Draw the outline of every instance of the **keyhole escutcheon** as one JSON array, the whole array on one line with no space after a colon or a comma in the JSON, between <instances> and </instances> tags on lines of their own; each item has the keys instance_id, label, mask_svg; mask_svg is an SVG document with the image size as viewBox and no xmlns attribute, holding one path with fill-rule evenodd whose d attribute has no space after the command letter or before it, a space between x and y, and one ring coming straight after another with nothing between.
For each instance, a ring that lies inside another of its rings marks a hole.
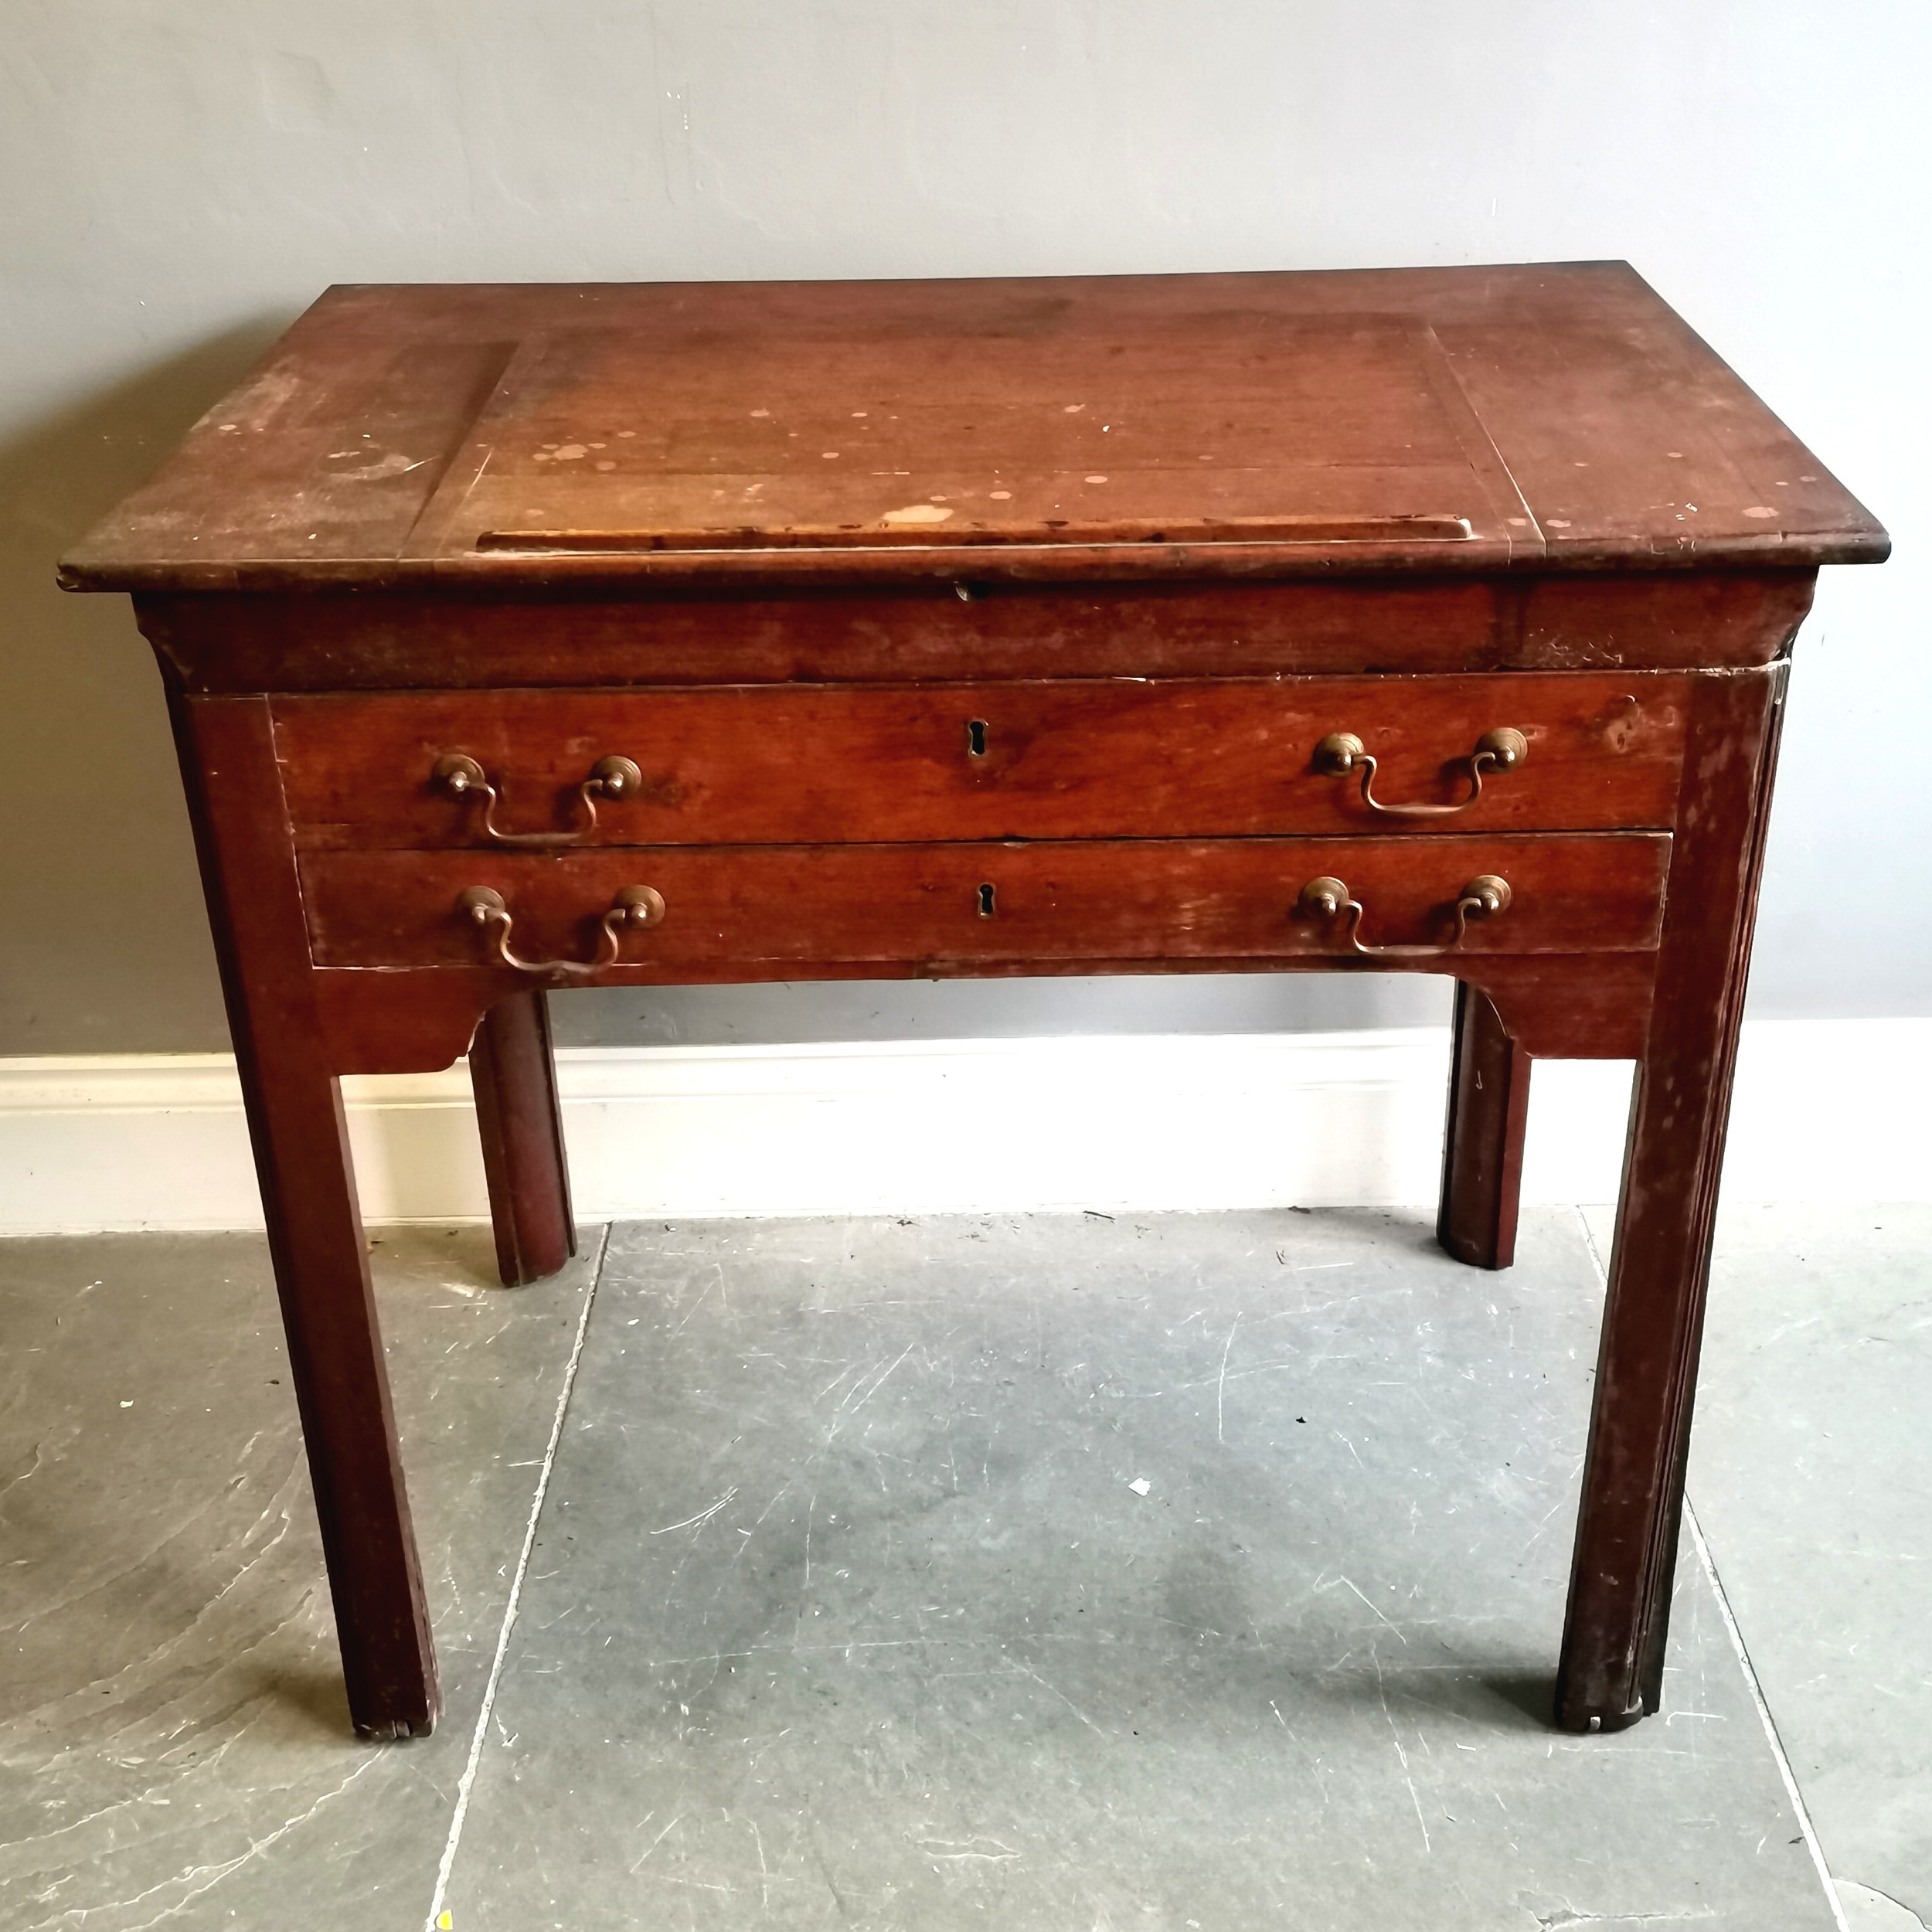
<instances>
[{"instance_id":1,"label":"keyhole escutcheon","mask_svg":"<svg viewBox=\"0 0 1932 1932\"><path fill-rule=\"evenodd\" d=\"M978 915L983 918L989 918L996 915L995 886L988 882L979 885L978 890Z\"/></svg>"},{"instance_id":2,"label":"keyhole escutcheon","mask_svg":"<svg viewBox=\"0 0 1932 1932\"><path fill-rule=\"evenodd\" d=\"M983 757L986 754L988 726L986 720L976 719L968 721L967 728L968 755L976 757Z\"/></svg>"}]
</instances>

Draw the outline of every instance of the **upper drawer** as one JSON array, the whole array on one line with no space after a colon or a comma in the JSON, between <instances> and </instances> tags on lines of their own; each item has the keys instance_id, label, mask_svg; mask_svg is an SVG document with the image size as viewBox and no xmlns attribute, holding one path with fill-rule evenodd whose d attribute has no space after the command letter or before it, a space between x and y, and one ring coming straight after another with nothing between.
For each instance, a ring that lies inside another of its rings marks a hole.
<instances>
[{"instance_id":1,"label":"upper drawer","mask_svg":"<svg viewBox=\"0 0 1932 1932\"><path fill-rule=\"evenodd\" d=\"M1675 819L1688 681L1681 675L1579 673L1446 677L1127 680L465 693L277 699L275 729L299 841L309 847L876 842L1489 830L1590 830L1668 827ZM1507 769L1475 755L1486 736L1517 733L1526 750ZM602 760L634 764L639 781L584 787ZM1345 769L1322 742L1341 733L1358 740L1368 756Z\"/></svg>"}]
</instances>

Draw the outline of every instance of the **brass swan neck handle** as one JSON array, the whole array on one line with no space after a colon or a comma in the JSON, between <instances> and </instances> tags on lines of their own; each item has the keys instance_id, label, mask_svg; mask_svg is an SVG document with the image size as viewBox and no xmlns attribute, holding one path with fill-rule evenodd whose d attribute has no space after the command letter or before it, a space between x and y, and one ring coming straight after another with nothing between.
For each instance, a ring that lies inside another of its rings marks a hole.
<instances>
[{"instance_id":1,"label":"brass swan neck handle","mask_svg":"<svg viewBox=\"0 0 1932 1932\"><path fill-rule=\"evenodd\" d=\"M600 759L577 791L580 823L570 828L546 832L509 832L496 825L495 815L501 798L500 789L474 757L454 752L440 757L430 772L430 786L446 796L467 804L473 798L484 801L478 829L485 842L498 846L522 848L559 847L581 844L593 839L598 828L598 801L615 802L635 795L643 786L643 775L638 765L628 757L613 755Z\"/></svg>"},{"instance_id":2,"label":"brass swan neck handle","mask_svg":"<svg viewBox=\"0 0 1932 1932\"><path fill-rule=\"evenodd\" d=\"M619 963L624 932L657 924L665 917L665 903L661 894L648 886L631 886L621 890L600 921L600 937L596 954L588 961L528 960L518 956L510 945L515 919L502 894L490 887L476 886L464 890L457 900L458 911L490 935L489 948L492 962L522 974L546 978L590 977Z\"/></svg>"},{"instance_id":3,"label":"brass swan neck handle","mask_svg":"<svg viewBox=\"0 0 1932 1932\"><path fill-rule=\"evenodd\" d=\"M1454 951L1461 945L1471 920L1498 917L1509 910L1514 896L1507 881L1498 875L1483 874L1473 878L1463 888L1454 906L1454 931L1446 944L1438 946L1405 945L1371 946L1362 944L1358 930L1365 910L1341 879L1328 875L1308 881L1298 896L1297 910L1302 917L1325 921L1343 920L1342 933L1353 953L1369 957L1408 959L1436 957Z\"/></svg>"},{"instance_id":4,"label":"brass swan neck handle","mask_svg":"<svg viewBox=\"0 0 1932 1932\"><path fill-rule=\"evenodd\" d=\"M1514 771L1526 760L1529 747L1524 734L1512 727L1501 727L1484 733L1471 753L1458 763L1465 767L1469 787L1468 796L1454 804L1386 803L1376 798L1372 791L1378 762L1359 736L1352 733L1335 733L1325 736L1316 747L1313 760L1315 769L1326 775L1344 777L1359 770L1361 774L1361 798L1371 812L1380 816L1410 818L1448 817L1467 811L1480 797L1485 774Z\"/></svg>"}]
</instances>

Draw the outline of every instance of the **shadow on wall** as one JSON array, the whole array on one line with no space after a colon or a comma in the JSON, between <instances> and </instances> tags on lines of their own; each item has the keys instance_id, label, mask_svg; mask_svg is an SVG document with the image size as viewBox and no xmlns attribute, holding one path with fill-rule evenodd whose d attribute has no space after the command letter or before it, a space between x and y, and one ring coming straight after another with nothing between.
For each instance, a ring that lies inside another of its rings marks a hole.
<instances>
[{"instance_id":1,"label":"shadow on wall","mask_svg":"<svg viewBox=\"0 0 1932 1932\"><path fill-rule=\"evenodd\" d=\"M1245 974L840 981L659 988L587 988L550 1005L560 1046L762 1045L791 1041L879 1041L1134 1034L1280 1034L1449 1025L1452 981L1444 975L1260 973Z\"/></svg>"},{"instance_id":2,"label":"shadow on wall","mask_svg":"<svg viewBox=\"0 0 1932 1932\"><path fill-rule=\"evenodd\" d=\"M88 527L148 474L194 420L237 382L291 319L275 315L240 325L0 441L0 821L10 829L0 854L0 1054L225 1049L227 1037L159 680L123 596L64 594L55 587L56 560Z\"/></svg>"}]
</instances>

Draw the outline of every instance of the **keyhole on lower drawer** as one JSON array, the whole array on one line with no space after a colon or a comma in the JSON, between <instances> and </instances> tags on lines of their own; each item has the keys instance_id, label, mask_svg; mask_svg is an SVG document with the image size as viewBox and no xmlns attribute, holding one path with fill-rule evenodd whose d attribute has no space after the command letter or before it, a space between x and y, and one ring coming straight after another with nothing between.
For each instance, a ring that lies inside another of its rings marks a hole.
<instances>
[{"instance_id":1,"label":"keyhole on lower drawer","mask_svg":"<svg viewBox=\"0 0 1932 1932\"><path fill-rule=\"evenodd\" d=\"M968 747L969 756L982 757L986 753L988 727L986 721L975 719L968 721L967 726Z\"/></svg>"},{"instance_id":2,"label":"keyhole on lower drawer","mask_svg":"<svg viewBox=\"0 0 1932 1932\"><path fill-rule=\"evenodd\" d=\"M992 883L981 883L978 889L978 910L979 917L990 918L996 914L995 888Z\"/></svg>"}]
</instances>

